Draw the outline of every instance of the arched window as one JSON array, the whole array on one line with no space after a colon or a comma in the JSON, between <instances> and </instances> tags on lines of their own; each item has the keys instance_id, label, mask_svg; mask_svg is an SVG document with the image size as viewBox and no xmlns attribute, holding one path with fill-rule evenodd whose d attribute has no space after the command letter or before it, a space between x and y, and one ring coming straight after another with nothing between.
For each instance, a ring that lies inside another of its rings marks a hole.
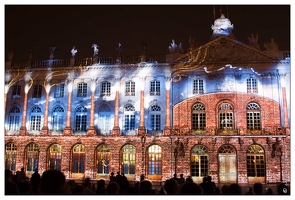
<instances>
[{"instance_id":1,"label":"arched window","mask_svg":"<svg viewBox=\"0 0 295 200\"><path fill-rule=\"evenodd\" d=\"M65 123L65 114L64 110L61 106L57 106L53 109L52 118L52 130L55 131L60 131L64 129Z\"/></svg>"},{"instance_id":2,"label":"arched window","mask_svg":"<svg viewBox=\"0 0 295 200\"><path fill-rule=\"evenodd\" d=\"M112 128L112 124L113 114L109 106L105 104L104 104L100 106L98 110L98 129L101 135L110 135Z\"/></svg>"},{"instance_id":3,"label":"arched window","mask_svg":"<svg viewBox=\"0 0 295 200\"><path fill-rule=\"evenodd\" d=\"M86 107L82 106L80 106L76 108L75 113L75 130L78 131L86 131L87 115L87 111Z\"/></svg>"},{"instance_id":4,"label":"arched window","mask_svg":"<svg viewBox=\"0 0 295 200\"><path fill-rule=\"evenodd\" d=\"M206 113L205 106L201 103L197 103L193 105L192 110L192 129L195 130L204 130L206 127Z\"/></svg>"},{"instance_id":5,"label":"arched window","mask_svg":"<svg viewBox=\"0 0 295 200\"><path fill-rule=\"evenodd\" d=\"M110 168L110 149L108 145L102 144L98 146L96 150L96 154L97 170L97 174L109 174Z\"/></svg>"},{"instance_id":6,"label":"arched window","mask_svg":"<svg viewBox=\"0 0 295 200\"><path fill-rule=\"evenodd\" d=\"M260 106L256 103L249 103L247 106L247 129L252 130L261 130L261 121Z\"/></svg>"},{"instance_id":7,"label":"arched window","mask_svg":"<svg viewBox=\"0 0 295 200\"><path fill-rule=\"evenodd\" d=\"M219 129L224 130L230 129L230 130L234 129L234 119L233 106L228 103L223 103L219 106L218 111L218 115Z\"/></svg>"},{"instance_id":8,"label":"arched window","mask_svg":"<svg viewBox=\"0 0 295 200\"><path fill-rule=\"evenodd\" d=\"M151 127L149 128L153 131L157 131L161 130L161 107L157 105L152 105L150 108L150 125Z\"/></svg>"},{"instance_id":9,"label":"arched window","mask_svg":"<svg viewBox=\"0 0 295 200\"><path fill-rule=\"evenodd\" d=\"M50 146L49 150L49 154L48 159L49 157L48 164L48 168L51 169L61 170L61 161L62 149L61 145L57 144L54 144Z\"/></svg>"},{"instance_id":10,"label":"arched window","mask_svg":"<svg viewBox=\"0 0 295 200\"><path fill-rule=\"evenodd\" d=\"M209 171L208 152L206 147L202 145L195 145L192 150L191 153L191 176L194 177L202 177L207 176Z\"/></svg>"},{"instance_id":11,"label":"arched window","mask_svg":"<svg viewBox=\"0 0 295 200\"><path fill-rule=\"evenodd\" d=\"M36 131L40 131L41 129L41 118L42 112L40 107L38 106L34 106L31 110L30 128L30 130Z\"/></svg>"},{"instance_id":12,"label":"arched window","mask_svg":"<svg viewBox=\"0 0 295 200\"><path fill-rule=\"evenodd\" d=\"M132 145L125 145L122 149L122 173L127 174L135 174L135 160L136 150L134 146Z\"/></svg>"},{"instance_id":13,"label":"arched window","mask_svg":"<svg viewBox=\"0 0 295 200\"><path fill-rule=\"evenodd\" d=\"M17 152L17 148L13 143L9 143L5 145L5 169L10 169L8 170L15 171L16 169L16 160Z\"/></svg>"},{"instance_id":14,"label":"arched window","mask_svg":"<svg viewBox=\"0 0 295 200\"><path fill-rule=\"evenodd\" d=\"M77 84L77 97L86 97L87 95L87 83L81 82Z\"/></svg>"},{"instance_id":15,"label":"arched window","mask_svg":"<svg viewBox=\"0 0 295 200\"><path fill-rule=\"evenodd\" d=\"M134 133L135 127L135 109L133 105L129 104L127 104L124 108L124 134L129 135L135 135L135 131Z\"/></svg>"},{"instance_id":16,"label":"arched window","mask_svg":"<svg viewBox=\"0 0 295 200\"><path fill-rule=\"evenodd\" d=\"M20 124L20 109L18 107L14 106L10 109L9 115L9 119L8 130L16 131L19 130Z\"/></svg>"},{"instance_id":17,"label":"arched window","mask_svg":"<svg viewBox=\"0 0 295 200\"><path fill-rule=\"evenodd\" d=\"M80 144L76 144L73 149L72 160L72 173L84 173L85 169L85 149L84 145Z\"/></svg>"},{"instance_id":18,"label":"arched window","mask_svg":"<svg viewBox=\"0 0 295 200\"><path fill-rule=\"evenodd\" d=\"M37 167L38 169L39 157L39 149L38 145L34 143L30 143L26 148L26 171L28 172L32 172L32 174Z\"/></svg>"},{"instance_id":19,"label":"arched window","mask_svg":"<svg viewBox=\"0 0 295 200\"><path fill-rule=\"evenodd\" d=\"M148 148L148 175L161 175L162 173L162 150L160 146L158 145L153 145Z\"/></svg>"},{"instance_id":20,"label":"arched window","mask_svg":"<svg viewBox=\"0 0 295 200\"><path fill-rule=\"evenodd\" d=\"M254 144L250 146L247 151L247 176L250 177L265 177L266 174L265 169L265 161L264 152L263 148L260 145Z\"/></svg>"}]
</instances>

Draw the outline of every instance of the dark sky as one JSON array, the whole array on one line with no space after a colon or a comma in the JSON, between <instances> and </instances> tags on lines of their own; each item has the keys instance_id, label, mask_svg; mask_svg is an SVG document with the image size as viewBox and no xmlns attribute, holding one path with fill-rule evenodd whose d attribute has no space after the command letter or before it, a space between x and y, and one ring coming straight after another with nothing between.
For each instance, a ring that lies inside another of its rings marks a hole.
<instances>
[{"instance_id":1,"label":"dark sky","mask_svg":"<svg viewBox=\"0 0 295 200\"><path fill-rule=\"evenodd\" d=\"M118 43L122 44L122 56L140 54L141 42L147 42L147 54L165 54L169 53L168 48L173 38L178 45L181 41L183 48L187 52L189 36L195 37L199 45L203 44L209 41L212 33L211 26L214 22L213 5L164 5L74 5L13 5L6 4L4 9L5 13L5 28L4 32L5 44L5 60L8 52L14 52L14 61L25 61L29 59L29 51L33 50L33 60L45 60L49 58L50 52L50 47L57 47L55 54L55 59L67 59L71 57L71 50L74 45L78 51L76 55L76 59L83 58L92 57L93 53L92 44L98 44L99 48L99 56L115 56ZM248 38L253 33L259 35L259 44L263 49L263 43L269 42L272 37L279 45L279 50L290 50L290 5L263 5L215 5L216 17L220 17L220 8L225 15L231 22L234 26L233 32L237 39L244 43L248 43Z\"/></svg>"}]
</instances>

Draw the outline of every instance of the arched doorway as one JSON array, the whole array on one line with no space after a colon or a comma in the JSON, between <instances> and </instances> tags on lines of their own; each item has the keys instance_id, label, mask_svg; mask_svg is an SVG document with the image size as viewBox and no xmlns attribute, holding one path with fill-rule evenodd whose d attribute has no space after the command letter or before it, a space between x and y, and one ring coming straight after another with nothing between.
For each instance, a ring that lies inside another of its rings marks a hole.
<instances>
[{"instance_id":1,"label":"arched doorway","mask_svg":"<svg viewBox=\"0 0 295 200\"><path fill-rule=\"evenodd\" d=\"M236 183L237 181L237 162L236 149L231 145L224 145L219 148L218 154L219 174L219 183Z\"/></svg>"}]
</instances>

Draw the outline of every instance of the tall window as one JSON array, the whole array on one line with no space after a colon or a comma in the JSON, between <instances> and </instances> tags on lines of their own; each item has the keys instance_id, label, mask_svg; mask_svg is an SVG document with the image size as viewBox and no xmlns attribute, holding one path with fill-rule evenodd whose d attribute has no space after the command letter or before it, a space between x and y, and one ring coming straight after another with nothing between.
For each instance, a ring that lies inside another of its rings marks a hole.
<instances>
[{"instance_id":1,"label":"tall window","mask_svg":"<svg viewBox=\"0 0 295 200\"><path fill-rule=\"evenodd\" d=\"M250 177L263 177L266 175L265 166L264 151L262 147L258 145L251 145L247 151L247 176Z\"/></svg>"},{"instance_id":2,"label":"tall window","mask_svg":"<svg viewBox=\"0 0 295 200\"><path fill-rule=\"evenodd\" d=\"M219 107L219 114L218 112L219 120L219 129L233 129L234 127L234 122L233 107L228 103L222 103Z\"/></svg>"},{"instance_id":3,"label":"tall window","mask_svg":"<svg viewBox=\"0 0 295 200\"><path fill-rule=\"evenodd\" d=\"M51 169L61 170L61 161L62 149L61 145L57 144L54 144L50 146L49 151L49 155L48 168Z\"/></svg>"},{"instance_id":4,"label":"tall window","mask_svg":"<svg viewBox=\"0 0 295 200\"><path fill-rule=\"evenodd\" d=\"M257 79L252 78L248 78L250 79L247 79L247 93L258 93L257 83Z\"/></svg>"},{"instance_id":5,"label":"tall window","mask_svg":"<svg viewBox=\"0 0 295 200\"><path fill-rule=\"evenodd\" d=\"M124 109L124 130L126 131L135 130L135 109L131 104L127 104Z\"/></svg>"},{"instance_id":6,"label":"tall window","mask_svg":"<svg viewBox=\"0 0 295 200\"><path fill-rule=\"evenodd\" d=\"M77 97L86 97L87 95L87 83L81 82L77 84Z\"/></svg>"},{"instance_id":7,"label":"tall window","mask_svg":"<svg viewBox=\"0 0 295 200\"><path fill-rule=\"evenodd\" d=\"M17 107L15 106L11 108L9 114L9 119L8 130L16 131L19 130L20 122L20 109Z\"/></svg>"},{"instance_id":8,"label":"tall window","mask_svg":"<svg viewBox=\"0 0 295 200\"><path fill-rule=\"evenodd\" d=\"M31 110L31 115L30 126L30 130L35 131L40 131L41 129L41 117L42 111L41 113L41 108L37 106L34 106Z\"/></svg>"},{"instance_id":9,"label":"tall window","mask_svg":"<svg viewBox=\"0 0 295 200\"><path fill-rule=\"evenodd\" d=\"M247 129L254 130L260 130L261 128L261 123L260 106L256 103L249 103L247 106Z\"/></svg>"},{"instance_id":10,"label":"tall window","mask_svg":"<svg viewBox=\"0 0 295 200\"><path fill-rule=\"evenodd\" d=\"M161 130L161 107L157 105L153 105L150 107L151 115L150 113L151 126L151 130Z\"/></svg>"},{"instance_id":11,"label":"tall window","mask_svg":"<svg viewBox=\"0 0 295 200\"><path fill-rule=\"evenodd\" d=\"M64 84L59 84L55 86L54 97L56 98L60 98L64 97Z\"/></svg>"},{"instance_id":12,"label":"tall window","mask_svg":"<svg viewBox=\"0 0 295 200\"><path fill-rule=\"evenodd\" d=\"M42 85L34 85L33 90L33 92L32 97L35 98L41 98L42 94Z\"/></svg>"},{"instance_id":13,"label":"tall window","mask_svg":"<svg viewBox=\"0 0 295 200\"><path fill-rule=\"evenodd\" d=\"M12 90L12 99L16 99L20 98L21 90L21 86L19 85L13 85Z\"/></svg>"},{"instance_id":14,"label":"tall window","mask_svg":"<svg viewBox=\"0 0 295 200\"><path fill-rule=\"evenodd\" d=\"M76 144L73 149L72 160L72 172L75 173L84 173L85 169L85 149L84 145L80 144Z\"/></svg>"},{"instance_id":15,"label":"tall window","mask_svg":"<svg viewBox=\"0 0 295 200\"><path fill-rule=\"evenodd\" d=\"M129 81L125 83L125 96L135 96L135 82Z\"/></svg>"},{"instance_id":16,"label":"tall window","mask_svg":"<svg viewBox=\"0 0 295 200\"><path fill-rule=\"evenodd\" d=\"M9 143L5 145L5 169L10 169L8 170L15 171L16 169L16 160L17 152L17 148L13 143Z\"/></svg>"},{"instance_id":17,"label":"tall window","mask_svg":"<svg viewBox=\"0 0 295 200\"><path fill-rule=\"evenodd\" d=\"M35 169L38 168L39 158L39 147L34 143L30 143L26 148L26 171L30 172L34 172Z\"/></svg>"},{"instance_id":18,"label":"tall window","mask_svg":"<svg viewBox=\"0 0 295 200\"><path fill-rule=\"evenodd\" d=\"M202 177L207 176L209 171L208 152L206 147L202 145L195 145L192 150L191 153L191 175L197 177Z\"/></svg>"},{"instance_id":19,"label":"tall window","mask_svg":"<svg viewBox=\"0 0 295 200\"><path fill-rule=\"evenodd\" d=\"M150 84L150 95L153 96L160 96L160 81L151 81Z\"/></svg>"},{"instance_id":20,"label":"tall window","mask_svg":"<svg viewBox=\"0 0 295 200\"><path fill-rule=\"evenodd\" d=\"M75 130L78 131L86 131L87 114L87 110L86 107L82 106L80 106L76 108L75 123Z\"/></svg>"},{"instance_id":21,"label":"tall window","mask_svg":"<svg viewBox=\"0 0 295 200\"><path fill-rule=\"evenodd\" d=\"M105 104L103 104L103 105L99 107L98 112L98 129L100 133L100 134L105 135L110 135L110 134L112 127L112 122L111 124L112 119L112 115L113 115L109 106Z\"/></svg>"},{"instance_id":22,"label":"tall window","mask_svg":"<svg viewBox=\"0 0 295 200\"><path fill-rule=\"evenodd\" d=\"M64 109L60 106L56 106L53 110L52 119L52 130L55 131L60 131L64 129L65 115Z\"/></svg>"},{"instance_id":23,"label":"tall window","mask_svg":"<svg viewBox=\"0 0 295 200\"><path fill-rule=\"evenodd\" d=\"M132 145L125 145L122 150L122 172L125 174L135 174L135 160L136 150L134 146Z\"/></svg>"},{"instance_id":24,"label":"tall window","mask_svg":"<svg viewBox=\"0 0 295 200\"><path fill-rule=\"evenodd\" d=\"M102 82L101 85L101 96L110 96L111 94L111 83L109 82Z\"/></svg>"},{"instance_id":25,"label":"tall window","mask_svg":"<svg viewBox=\"0 0 295 200\"><path fill-rule=\"evenodd\" d=\"M205 106L201 103L197 103L193 105L192 110L192 129L195 130L204 130L206 127L206 113Z\"/></svg>"},{"instance_id":26,"label":"tall window","mask_svg":"<svg viewBox=\"0 0 295 200\"><path fill-rule=\"evenodd\" d=\"M110 149L108 145L103 144L98 146L96 151L97 167L97 173L100 174L109 174L110 168Z\"/></svg>"},{"instance_id":27,"label":"tall window","mask_svg":"<svg viewBox=\"0 0 295 200\"><path fill-rule=\"evenodd\" d=\"M161 175L162 173L162 150L160 146L158 145L153 145L148 148L148 174L151 175Z\"/></svg>"},{"instance_id":28,"label":"tall window","mask_svg":"<svg viewBox=\"0 0 295 200\"><path fill-rule=\"evenodd\" d=\"M193 94L202 94L204 93L203 80L199 79L195 79L197 80L193 80Z\"/></svg>"}]
</instances>

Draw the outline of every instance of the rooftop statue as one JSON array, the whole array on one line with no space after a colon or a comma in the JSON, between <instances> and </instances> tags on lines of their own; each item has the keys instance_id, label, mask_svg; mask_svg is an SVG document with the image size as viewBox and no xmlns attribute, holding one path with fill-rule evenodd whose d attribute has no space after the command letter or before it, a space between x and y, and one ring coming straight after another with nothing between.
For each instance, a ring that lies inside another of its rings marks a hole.
<instances>
[{"instance_id":1,"label":"rooftop statue","mask_svg":"<svg viewBox=\"0 0 295 200\"><path fill-rule=\"evenodd\" d=\"M169 47L169 52L172 53L183 53L182 44L181 42L178 47L174 40L173 38L172 41L172 42L170 46Z\"/></svg>"},{"instance_id":2,"label":"rooftop statue","mask_svg":"<svg viewBox=\"0 0 295 200\"><path fill-rule=\"evenodd\" d=\"M92 48L94 48L94 55L92 56L97 56L99 51L98 47L99 48L100 47L96 44L92 44Z\"/></svg>"},{"instance_id":3,"label":"rooftop statue","mask_svg":"<svg viewBox=\"0 0 295 200\"><path fill-rule=\"evenodd\" d=\"M258 34L257 32L255 37L253 33L252 32L251 37L248 37L249 42L249 46L251 46L255 48L260 49L258 42Z\"/></svg>"},{"instance_id":4,"label":"rooftop statue","mask_svg":"<svg viewBox=\"0 0 295 200\"><path fill-rule=\"evenodd\" d=\"M77 52L77 50L75 46L74 45L71 51L72 57L74 58Z\"/></svg>"},{"instance_id":5,"label":"rooftop statue","mask_svg":"<svg viewBox=\"0 0 295 200\"><path fill-rule=\"evenodd\" d=\"M265 46L266 50L270 51L274 50L274 51L278 50L278 45L275 41L274 43L274 39L272 38L271 37L271 42L264 43L264 48Z\"/></svg>"},{"instance_id":6,"label":"rooftop statue","mask_svg":"<svg viewBox=\"0 0 295 200\"><path fill-rule=\"evenodd\" d=\"M233 25L231 23L229 19L225 18L225 17L222 13L221 17L215 20L214 25L211 26L212 31L213 29L213 34L222 35L230 35L231 30L233 29Z\"/></svg>"},{"instance_id":7,"label":"rooftop statue","mask_svg":"<svg viewBox=\"0 0 295 200\"><path fill-rule=\"evenodd\" d=\"M116 49L118 52L118 56L120 56L121 55L122 47L121 43L119 43L117 48Z\"/></svg>"},{"instance_id":8,"label":"rooftop statue","mask_svg":"<svg viewBox=\"0 0 295 200\"><path fill-rule=\"evenodd\" d=\"M55 47L50 47L50 57L48 58L53 59L54 57L54 53L57 48Z\"/></svg>"}]
</instances>

